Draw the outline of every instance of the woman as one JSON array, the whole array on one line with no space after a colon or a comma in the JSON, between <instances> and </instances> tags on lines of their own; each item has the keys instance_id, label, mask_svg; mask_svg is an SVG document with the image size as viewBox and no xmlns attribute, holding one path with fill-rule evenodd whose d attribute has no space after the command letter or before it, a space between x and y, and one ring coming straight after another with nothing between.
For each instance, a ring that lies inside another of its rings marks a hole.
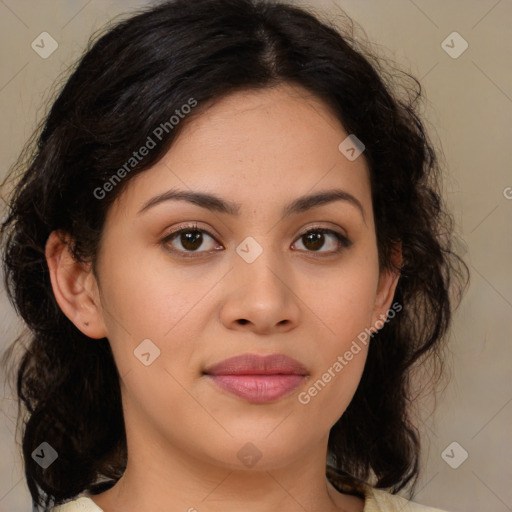
<instances>
[{"instance_id":1,"label":"woman","mask_svg":"<svg viewBox=\"0 0 512 512\"><path fill-rule=\"evenodd\" d=\"M401 98L377 71L379 61L357 49L355 41L298 7L247 0L176 0L155 6L116 25L88 49L51 108L36 146L10 199L10 212L2 227L6 281L12 302L31 330L30 343L18 368L18 396L29 412L22 440L27 482L35 505L59 512L161 510L336 511L435 510L409 502L396 493L408 487L411 498L420 470L420 440L410 412L410 372L439 356L452 313L467 281L465 264L450 249L451 218L439 198L437 158L414 107L416 99Z\"/></svg>"}]
</instances>

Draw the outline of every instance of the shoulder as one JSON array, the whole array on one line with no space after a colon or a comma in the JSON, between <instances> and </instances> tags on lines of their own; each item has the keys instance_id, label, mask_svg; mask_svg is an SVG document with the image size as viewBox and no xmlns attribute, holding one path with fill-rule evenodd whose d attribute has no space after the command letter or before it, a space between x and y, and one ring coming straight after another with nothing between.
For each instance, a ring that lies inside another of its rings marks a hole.
<instances>
[{"instance_id":1,"label":"shoulder","mask_svg":"<svg viewBox=\"0 0 512 512\"><path fill-rule=\"evenodd\" d=\"M81 496L66 503L62 504L50 509L48 512L103 512L103 510L96 505L93 500L85 496Z\"/></svg>"},{"instance_id":2,"label":"shoulder","mask_svg":"<svg viewBox=\"0 0 512 512\"><path fill-rule=\"evenodd\" d=\"M399 511L404 512L448 512L443 510L422 505L408 500L400 496L392 494L383 490L370 487L365 488L365 505L364 512L381 512L384 510L387 512Z\"/></svg>"},{"instance_id":3,"label":"shoulder","mask_svg":"<svg viewBox=\"0 0 512 512\"><path fill-rule=\"evenodd\" d=\"M396 494L393 494L383 489L373 487L367 483L357 479L329 465L326 467L328 479L339 492L358 496L364 500L364 508L361 512L449 512L441 509L426 506L410 501Z\"/></svg>"}]
</instances>

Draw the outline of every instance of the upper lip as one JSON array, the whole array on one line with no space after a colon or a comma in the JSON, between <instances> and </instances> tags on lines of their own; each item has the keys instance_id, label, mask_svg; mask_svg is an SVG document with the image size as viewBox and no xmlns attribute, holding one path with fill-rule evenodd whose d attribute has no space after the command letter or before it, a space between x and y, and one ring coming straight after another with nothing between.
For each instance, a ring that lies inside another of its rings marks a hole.
<instances>
[{"instance_id":1,"label":"upper lip","mask_svg":"<svg viewBox=\"0 0 512 512\"><path fill-rule=\"evenodd\" d=\"M258 354L243 354L238 356L232 357L210 366L204 370L204 374L215 375L273 375L284 374L307 375L308 373L305 367L298 361L283 354L257 355Z\"/></svg>"}]
</instances>

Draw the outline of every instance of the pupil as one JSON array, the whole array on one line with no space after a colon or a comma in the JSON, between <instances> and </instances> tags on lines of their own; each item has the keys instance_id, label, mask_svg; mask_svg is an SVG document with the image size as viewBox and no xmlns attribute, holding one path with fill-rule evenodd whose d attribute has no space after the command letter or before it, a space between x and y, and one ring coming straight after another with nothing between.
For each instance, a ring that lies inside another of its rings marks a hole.
<instances>
[{"instance_id":1,"label":"pupil","mask_svg":"<svg viewBox=\"0 0 512 512\"><path fill-rule=\"evenodd\" d=\"M200 242L198 246L194 246L194 242L195 243L199 240L201 243L202 235L199 231L194 231L190 232L182 233L182 245L187 249L194 250L198 248L201 244Z\"/></svg>"},{"instance_id":2,"label":"pupil","mask_svg":"<svg viewBox=\"0 0 512 512\"><path fill-rule=\"evenodd\" d=\"M323 244L323 234L321 233L311 233L307 235L306 234L306 239L310 239L308 241L313 243L314 247L313 248L312 246L313 250L317 250L321 248ZM305 243L305 244L306 248L308 242Z\"/></svg>"}]
</instances>

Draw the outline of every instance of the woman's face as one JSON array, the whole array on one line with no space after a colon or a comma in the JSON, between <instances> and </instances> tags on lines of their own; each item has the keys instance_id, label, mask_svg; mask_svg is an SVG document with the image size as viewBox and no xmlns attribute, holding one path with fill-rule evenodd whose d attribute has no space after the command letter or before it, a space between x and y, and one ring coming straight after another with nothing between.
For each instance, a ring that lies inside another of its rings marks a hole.
<instances>
[{"instance_id":1,"label":"woman's face","mask_svg":"<svg viewBox=\"0 0 512 512\"><path fill-rule=\"evenodd\" d=\"M354 159L351 152L343 153L338 147L349 135L323 103L294 86L231 94L187 125L163 160L133 179L108 213L98 261L99 292L95 297L97 315L88 321L109 339L121 379L127 437L145 441L147 454L183 454L232 469L253 465L269 469L296 461L316 447L325 446L330 429L347 408L357 388L368 351L361 334L375 324L390 307L396 282L395 276L379 271L368 169L363 154ZM254 360L244 359L250 368L232 363L214 375L204 373L218 363L237 355L279 355L290 357L302 365L302 371L277 360L274 366L254 368ZM191 199L153 201L155 197L171 192L189 194ZM324 193L330 200L307 199ZM171 233L184 228L183 234L170 237Z\"/></svg>"}]
</instances>

